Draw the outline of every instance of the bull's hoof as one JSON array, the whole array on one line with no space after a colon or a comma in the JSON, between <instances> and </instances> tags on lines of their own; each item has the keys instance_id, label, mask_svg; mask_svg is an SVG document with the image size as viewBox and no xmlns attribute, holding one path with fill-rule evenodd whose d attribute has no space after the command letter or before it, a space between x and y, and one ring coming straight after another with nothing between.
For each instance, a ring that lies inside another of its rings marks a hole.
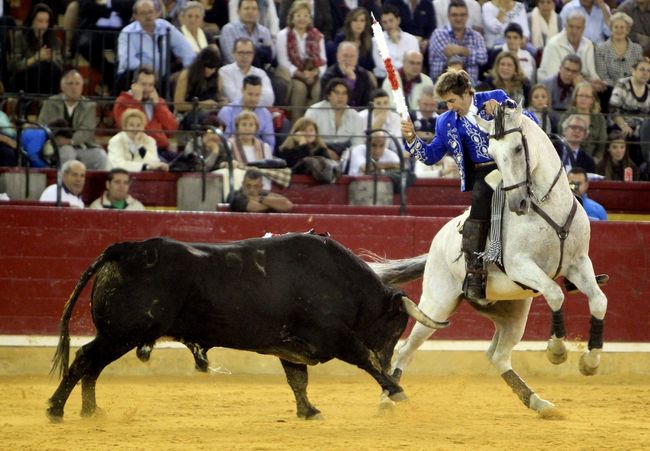
<instances>
[{"instance_id":1,"label":"bull's hoof","mask_svg":"<svg viewBox=\"0 0 650 451\"><path fill-rule=\"evenodd\" d=\"M197 371L207 373L209 369L209 362L207 361L200 361L202 362L195 361L195 368Z\"/></svg>"},{"instance_id":2,"label":"bull's hoof","mask_svg":"<svg viewBox=\"0 0 650 451\"><path fill-rule=\"evenodd\" d=\"M400 380L402 375L402 370L396 367L392 374L392 377L397 384Z\"/></svg>"},{"instance_id":3,"label":"bull's hoof","mask_svg":"<svg viewBox=\"0 0 650 451\"><path fill-rule=\"evenodd\" d=\"M63 422L63 412L58 409L55 409L51 407L47 409L46 410L46 415L48 419L51 423L59 423Z\"/></svg>"},{"instance_id":4,"label":"bull's hoof","mask_svg":"<svg viewBox=\"0 0 650 451\"><path fill-rule=\"evenodd\" d=\"M548 341L546 353L548 359L552 364L557 365L564 363L568 357L568 353L563 339L551 337Z\"/></svg>"},{"instance_id":5,"label":"bull's hoof","mask_svg":"<svg viewBox=\"0 0 650 451\"><path fill-rule=\"evenodd\" d=\"M95 406L96 407L83 409L80 412L80 416L84 418L96 417L100 417L105 416L105 415L104 411L100 408Z\"/></svg>"},{"instance_id":6,"label":"bull's hoof","mask_svg":"<svg viewBox=\"0 0 650 451\"><path fill-rule=\"evenodd\" d=\"M307 420L320 420L324 419L322 416L320 411L314 407L310 406L309 408L303 410L299 410L297 413L297 417Z\"/></svg>"},{"instance_id":7,"label":"bull's hoof","mask_svg":"<svg viewBox=\"0 0 650 451\"><path fill-rule=\"evenodd\" d=\"M150 357L153 347L150 345L146 344L146 345L137 346L136 353L137 356L140 361L145 362L149 361Z\"/></svg>"},{"instance_id":8,"label":"bull's hoof","mask_svg":"<svg viewBox=\"0 0 650 451\"><path fill-rule=\"evenodd\" d=\"M597 374L600 363L600 356L598 350L591 350L583 353L580 358L579 363L579 367L580 373L586 376L591 376Z\"/></svg>"}]
</instances>

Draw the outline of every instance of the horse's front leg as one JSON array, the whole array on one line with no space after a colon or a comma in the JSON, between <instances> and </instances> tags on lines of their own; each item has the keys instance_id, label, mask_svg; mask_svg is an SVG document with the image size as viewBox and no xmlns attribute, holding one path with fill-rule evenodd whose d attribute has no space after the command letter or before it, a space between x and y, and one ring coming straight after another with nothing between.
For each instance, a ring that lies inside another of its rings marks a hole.
<instances>
[{"instance_id":1,"label":"horse's front leg","mask_svg":"<svg viewBox=\"0 0 650 451\"><path fill-rule=\"evenodd\" d=\"M552 364L560 364L567 360L568 355L565 343L565 333L563 305L564 299L564 295L559 285L553 280L540 268L533 262L526 258L515 258L507 267L509 276L514 280L536 290L544 295L544 297L552 312L552 323L550 337L547 344L547 357Z\"/></svg>"},{"instance_id":2,"label":"horse's front leg","mask_svg":"<svg viewBox=\"0 0 650 451\"><path fill-rule=\"evenodd\" d=\"M552 312L560 312L564 301L564 293L558 284L552 279L536 264L532 260L525 256L518 256L505 263L506 270L508 275L511 279L539 292L543 295Z\"/></svg>"},{"instance_id":3,"label":"horse's front leg","mask_svg":"<svg viewBox=\"0 0 650 451\"><path fill-rule=\"evenodd\" d=\"M589 306L591 317L588 350L581 357L579 364L580 372L584 375L592 375L597 372L600 362L600 355L603 345L603 339L604 319L607 307L607 298L598 285L595 276L592 263L588 256L583 256L567 270L567 277L575 284L578 289L588 297Z\"/></svg>"}]
</instances>

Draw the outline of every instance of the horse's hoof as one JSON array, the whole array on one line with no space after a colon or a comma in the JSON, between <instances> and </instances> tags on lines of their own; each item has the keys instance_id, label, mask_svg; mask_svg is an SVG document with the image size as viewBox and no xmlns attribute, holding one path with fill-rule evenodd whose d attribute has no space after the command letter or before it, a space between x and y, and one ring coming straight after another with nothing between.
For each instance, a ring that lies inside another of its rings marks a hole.
<instances>
[{"instance_id":1,"label":"horse's hoof","mask_svg":"<svg viewBox=\"0 0 650 451\"><path fill-rule=\"evenodd\" d=\"M533 393L530 398L530 403L529 405L531 409L539 413L542 413L546 411L551 410L555 408L554 404L539 397L537 394Z\"/></svg>"},{"instance_id":2,"label":"horse's hoof","mask_svg":"<svg viewBox=\"0 0 650 451\"><path fill-rule=\"evenodd\" d=\"M594 350L583 353L580 358L579 363L579 367L580 373L586 376L591 376L597 374L600 363L600 357L599 353Z\"/></svg>"},{"instance_id":3,"label":"horse's hoof","mask_svg":"<svg viewBox=\"0 0 650 451\"><path fill-rule=\"evenodd\" d=\"M315 420L318 421L322 421L325 419L323 415L319 412L318 412L306 418L305 419L309 421Z\"/></svg>"},{"instance_id":4,"label":"horse's hoof","mask_svg":"<svg viewBox=\"0 0 650 451\"><path fill-rule=\"evenodd\" d=\"M397 402L400 402L408 400L408 397L404 391L400 391L395 393L391 395L389 395L390 400Z\"/></svg>"},{"instance_id":5,"label":"horse's hoof","mask_svg":"<svg viewBox=\"0 0 650 451\"><path fill-rule=\"evenodd\" d=\"M568 357L568 353L563 339L552 338L548 340L546 354L548 359L552 364L557 365L564 363Z\"/></svg>"}]
</instances>

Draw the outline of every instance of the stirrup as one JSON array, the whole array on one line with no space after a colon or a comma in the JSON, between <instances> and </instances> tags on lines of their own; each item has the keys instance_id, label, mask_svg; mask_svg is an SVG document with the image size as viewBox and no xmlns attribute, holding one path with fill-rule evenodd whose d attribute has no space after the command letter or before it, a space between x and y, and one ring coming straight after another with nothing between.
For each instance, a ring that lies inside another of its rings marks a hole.
<instances>
[{"instance_id":1,"label":"stirrup","mask_svg":"<svg viewBox=\"0 0 650 451\"><path fill-rule=\"evenodd\" d=\"M477 301L486 299L486 287L487 271L483 270L479 270L472 272L468 272L465 277L462 288L464 296L469 300ZM480 277L480 284L470 284L470 278L474 278L476 277Z\"/></svg>"}]
</instances>

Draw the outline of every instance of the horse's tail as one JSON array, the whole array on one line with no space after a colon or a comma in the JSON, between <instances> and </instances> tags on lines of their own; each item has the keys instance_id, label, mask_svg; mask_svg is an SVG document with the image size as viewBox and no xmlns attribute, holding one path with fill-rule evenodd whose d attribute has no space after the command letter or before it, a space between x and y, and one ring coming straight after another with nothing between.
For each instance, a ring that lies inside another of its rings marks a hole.
<instances>
[{"instance_id":1,"label":"horse's tail","mask_svg":"<svg viewBox=\"0 0 650 451\"><path fill-rule=\"evenodd\" d=\"M424 254L406 259L390 260L385 259L373 254L365 253L364 256L374 261L367 262L371 268L379 277L382 282L390 286L398 286L411 281L421 278L423 275L428 254Z\"/></svg>"},{"instance_id":2,"label":"horse's tail","mask_svg":"<svg viewBox=\"0 0 650 451\"><path fill-rule=\"evenodd\" d=\"M69 368L69 353L70 345L69 322L72 315L73 309L83 289L90 279L96 272L109 258L110 253L108 251L112 248L108 248L85 270L65 305L59 326L59 340L55 354L52 360L52 366L50 370L50 376L58 370L59 378L67 376Z\"/></svg>"}]
</instances>

